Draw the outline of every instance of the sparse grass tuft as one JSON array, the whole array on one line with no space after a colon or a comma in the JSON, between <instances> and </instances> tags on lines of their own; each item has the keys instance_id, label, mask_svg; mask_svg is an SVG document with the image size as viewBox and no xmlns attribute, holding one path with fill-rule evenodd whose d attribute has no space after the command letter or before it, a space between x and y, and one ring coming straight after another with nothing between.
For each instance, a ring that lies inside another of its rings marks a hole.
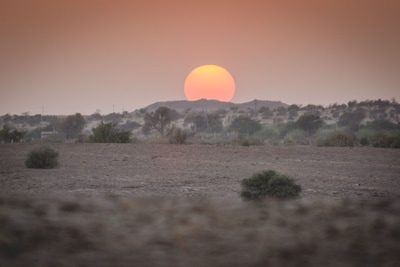
<instances>
[{"instance_id":1,"label":"sparse grass tuft","mask_svg":"<svg viewBox=\"0 0 400 267\"><path fill-rule=\"evenodd\" d=\"M243 179L241 183L242 187L241 197L246 200L259 200L268 197L274 197L283 199L286 198L293 198L298 196L301 191L301 186L294 183L292 179L284 175L279 174L272 170L269 170L254 174L249 178Z\"/></svg>"},{"instance_id":2,"label":"sparse grass tuft","mask_svg":"<svg viewBox=\"0 0 400 267\"><path fill-rule=\"evenodd\" d=\"M55 168L59 165L58 160L59 153L47 146L44 146L37 149L32 150L27 156L25 163L26 168L48 169Z\"/></svg>"}]
</instances>

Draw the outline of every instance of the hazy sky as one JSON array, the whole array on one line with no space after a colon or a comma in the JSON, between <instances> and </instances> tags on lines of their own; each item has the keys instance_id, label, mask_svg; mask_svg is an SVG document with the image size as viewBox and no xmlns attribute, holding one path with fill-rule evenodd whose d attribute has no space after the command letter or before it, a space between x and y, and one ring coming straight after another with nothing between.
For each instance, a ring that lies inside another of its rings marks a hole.
<instances>
[{"instance_id":1,"label":"hazy sky","mask_svg":"<svg viewBox=\"0 0 400 267\"><path fill-rule=\"evenodd\" d=\"M265 0L135 0L128 1L42 0L0 0L0 116L7 113L18 114L23 112L53 114L94 113L98 108L103 115L111 112L132 111L158 101L185 100L183 85L188 73L196 67L205 64L216 64L224 67L232 74L236 82L236 94L231 102L240 103L255 99L270 100L279 100L289 104L321 104L346 103L350 100L383 99L400 98L400 0L314 0L273 1Z\"/></svg>"}]
</instances>

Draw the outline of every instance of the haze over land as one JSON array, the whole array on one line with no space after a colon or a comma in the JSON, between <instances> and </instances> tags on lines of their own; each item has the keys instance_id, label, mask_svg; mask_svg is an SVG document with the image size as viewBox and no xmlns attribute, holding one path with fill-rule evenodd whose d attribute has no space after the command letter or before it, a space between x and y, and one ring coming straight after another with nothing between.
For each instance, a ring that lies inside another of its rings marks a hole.
<instances>
[{"instance_id":1,"label":"haze over land","mask_svg":"<svg viewBox=\"0 0 400 267\"><path fill-rule=\"evenodd\" d=\"M400 233L399 184L400 160L400 104L392 99L400 100L400 0L158 0L0 0L0 191L0 266L325 266L398 266ZM219 64L231 73L236 83L236 92L232 103L251 103L248 109L240 105L210 112L195 112L195 102L190 110L184 105L169 123L170 136L163 131L145 127L152 118L153 103L161 105L175 101L185 104L184 81L191 70L203 64ZM290 202L266 202L265 206L242 203L240 196L241 180L268 168L293 178L303 188L300 198ZM27 154L45 142L59 153L60 167L52 170L27 169L24 164ZM104 125L113 127L108 136L127 137L129 144L97 144L96 129L103 129ZM281 107L262 108L254 99L276 101ZM164 145L182 140L183 135L189 145ZM50 193L58 194L58 200L51 199Z\"/></svg>"},{"instance_id":2,"label":"haze over land","mask_svg":"<svg viewBox=\"0 0 400 267\"><path fill-rule=\"evenodd\" d=\"M267 1L255 0L231 1L227 0L213 1L156 0L152 1L116 1L66 0L54 1L40 0L36 1L1 1L0 6L0 115L27 112L34 114L91 114L98 110L103 114L139 109L158 101L184 100L183 83L188 73L194 68L203 64L218 64L229 70L236 82L236 94L231 102L242 103L257 99L265 99L292 104L318 104L325 105L346 103L350 100L383 99L400 98L400 27L400 2L392 0L374 1Z\"/></svg>"}]
</instances>

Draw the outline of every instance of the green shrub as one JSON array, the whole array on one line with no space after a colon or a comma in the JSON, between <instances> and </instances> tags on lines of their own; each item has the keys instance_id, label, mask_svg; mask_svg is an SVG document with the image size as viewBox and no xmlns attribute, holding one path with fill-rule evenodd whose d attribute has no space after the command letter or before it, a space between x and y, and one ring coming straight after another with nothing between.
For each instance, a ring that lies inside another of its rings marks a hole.
<instances>
[{"instance_id":1,"label":"green shrub","mask_svg":"<svg viewBox=\"0 0 400 267\"><path fill-rule=\"evenodd\" d=\"M246 146L250 146L250 142L248 138L241 134L238 134L232 138L231 143L233 145L239 145Z\"/></svg>"},{"instance_id":2,"label":"green shrub","mask_svg":"<svg viewBox=\"0 0 400 267\"><path fill-rule=\"evenodd\" d=\"M169 143L172 144L185 144L188 136L186 132L180 128L174 127L168 135Z\"/></svg>"},{"instance_id":3,"label":"green shrub","mask_svg":"<svg viewBox=\"0 0 400 267\"><path fill-rule=\"evenodd\" d=\"M378 133L371 137L371 145L375 147L384 148L400 148L400 135L391 135L383 133Z\"/></svg>"},{"instance_id":4,"label":"green shrub","mask_svg":"<svg viewBox=\"0 0 400 267\"><path fill-rule=\"evenodd\" d=\"M391 145L395 140L394 136L391 136L384 133L378 133L371 137L371 145L374 147L383 148L387 148L391 147Z\"/></svg>"},{"instance_id":5,"label":"green shrub","mask_svg":"<svg viewBox=\"0 0 400 267\"><path fill-rule=\"evenodd\" d=\"M131 136L131 132L122 130L119 129L115 123L104 123L102 120L99 125L95 128L92 128L92 130L93 134L89 136L89 141L93 143L128 143L132 140L130 140Z\"/></svg>"},{"instance_id":6,"label":"green shrub","mask_svg":"<svg viewBox=\"0 0 400 267\"><path fill-rule=\"evenodd\" d=\"M395 136L393 142L391 144L391 148L400 148L400 135L396 135L398 136Z\"/></svg>"},{"instance_id":7,"label":"green shrub","mask_svg":"<svg viewBox=\"0 0 400 267\"><path fill-rule=\"evenodd\" d=\"M13 129L9 126L8 125L4 125L2 130L0 130L0 141L8 143L18 142L22 140L24 137L26 133L25 131L18 131L17 129Z\"/></svg>"},{"instance_id":8,"label":"green shrub","mask_svg":"<svg viewBox=\"0 0 400 267\"><path fill-rule=\"evenodd\" d=\"M368 146L370 143L369 139L366 137L362 137L359 142L360 142L360 145L363 146Z\"/></svg>"},{"instance_id":9,"label":"green shrub","mask_svg":"<svg viewBox=\"0 0 400 267\"><path fill-rule=\"evenodd\" d=\"M230 140L230 144L235 145L247 146L256 145L260 145L262 144L260 140L252 137L247 137L241 134L237 134Z\"/></svg>"},{"instance_id":10,"label":"green shrub","mask_svg":"<svg viewBox=\"0 0 400 267\"><path fill-rule=\"evenodd\" d=\"M47 146L44 146L37 149L32 150L27 156L25 163L25 164L27 168L48 169L54 168L58 166L58 159L59 153Z\"/></svg>"},{"instance_id":11,"label":"green shrub","mask_svg":"<svg viewBox=\"0 0 400 267\"><path fill-rule=\"evenodd\" d=\"M258 131L262 128L261 124L259 122L252 119L249 117L241 116L234 119L229 127L229 130L245 136L249 136Z\"/></svg>"},{"instance_id":12,"label":"green shrub","mask_svg":"<svg viewBox=\"0 0 400 267\"><path fill-rule=\"evenodd\" d=\"M262 199L266 197L275 197L283 199L286 198L293 198L298 196L301 191L301 186L294 183L292 179L284 175L279 174L272 170L268 170L258 173L254 174L249 178L243 179L241 183L242 187L241 197L246 200L257 200Z\"/></svg>"},{"instance_id":13,"label":"green shrub","mask_svg":"<svg viewBox=\"0 0 400 267\"><path fill-rule=\"evenodd\" d=\"M283 143L286 145L306 145L310 143L307 139L306 137L306 133L302 130L298 129L295 129L286 134L283 140Z\"/></svg>"},{"instance_id":14,"label":"green shrub","mask_svg":"<svg viewBox=\"0 0 400 267\"><path fill-rule=\"evenodd\" d=\"M266 126L260 130L253 134L252 137L252 138L256 139L258 144L272 143L276 143L279 137L279 131L276 126L275 128L274 128Z\"/></svg>"},{"instance_id":15,"label":"green shrub","mask_svg":"<svg viewBox=\"0 0 400 267\"><path fill-rule=\"evenodd\" d=\"M242 144L240 145L245 146L250 146L250 141L248 140L243 140Z\"/></svg>"}]
</instances>

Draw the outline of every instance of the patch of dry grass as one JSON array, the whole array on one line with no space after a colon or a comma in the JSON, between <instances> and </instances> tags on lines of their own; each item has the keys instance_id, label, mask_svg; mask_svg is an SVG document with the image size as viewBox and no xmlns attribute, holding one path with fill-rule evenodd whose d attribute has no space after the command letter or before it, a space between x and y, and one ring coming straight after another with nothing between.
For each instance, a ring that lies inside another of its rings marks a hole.
<instances>
[{"instance_id":1,"label":"patch of dry grass","mask_svg":"<svg viewBox=\"0 0 400 267\"><path fill-rule=\"evenodd\" d=\"M188 198L128 198L100 197L92 198L72 196L39 198L27 197L8 197L2 196L0 203L0 266L205 266L396 266L400 261L398 246L400 239L400 201L388 201L376 203L358 202L332 202L270 201L257 204Z\"/></svg>"}]
</instances>

